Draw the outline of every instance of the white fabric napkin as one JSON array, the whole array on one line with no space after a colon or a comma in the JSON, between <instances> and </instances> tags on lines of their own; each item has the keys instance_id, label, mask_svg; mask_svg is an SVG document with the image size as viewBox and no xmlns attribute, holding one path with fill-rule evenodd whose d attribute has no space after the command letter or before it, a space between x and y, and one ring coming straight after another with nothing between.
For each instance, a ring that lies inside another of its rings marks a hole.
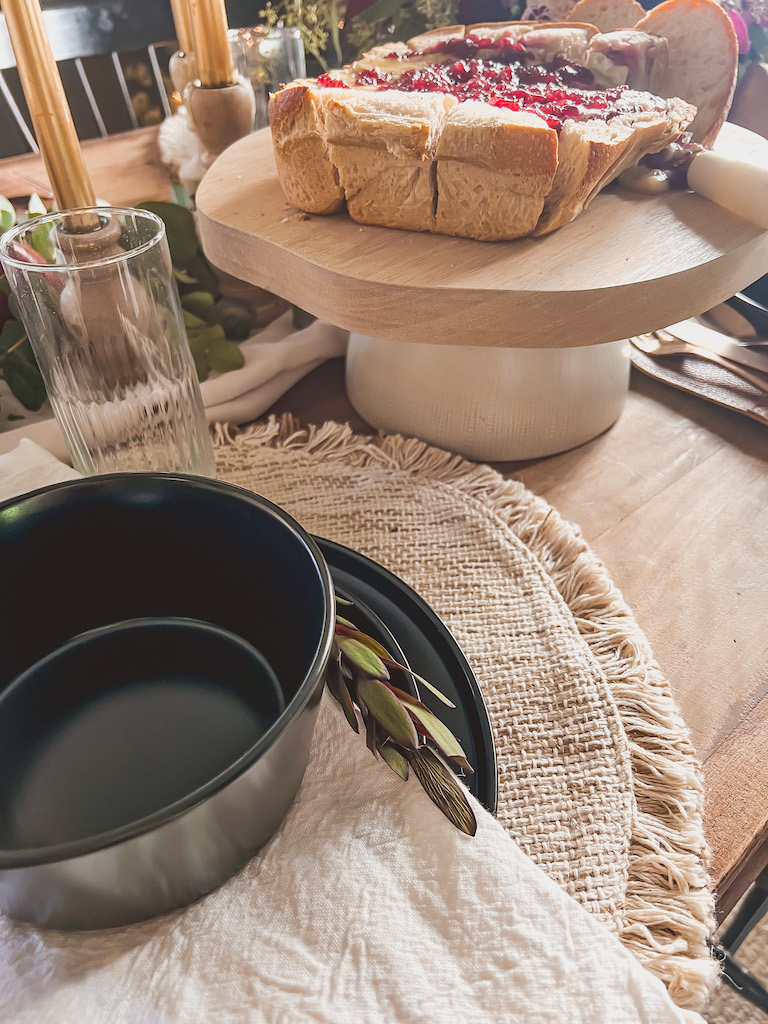
<instances>
[{"instance_id":1,"label":"white fabric napkin","mask_svg":"<svg viewBox=\"0 0 768 1024\"><path fill-rule=\"evenodd\" d=\"M327 694L320 709L308 770L296 802L275 837L235 878L187 909L147 923L106 932L74 933L43 931L0 917L0 1018L20 1024L424 1024L451 1021L461 1024L681 1024L687 1017L673 1005L661 983L642 968L616 939L525 856L499 824L475 802L479 833L472 839L456 831L430 802L416 781L402 782L372 756ZM56 461L27 441L18 451L0 458L0 487L31 490L63 473Z\"/></svg>"},{"instance_id":2,"label":"white fabric napkin","mask_svg":"<svg viewBox=\"0 0 768 1024\"><path fill-rule=\"evenodd\" d=\"M201 386L208 421L242 424L258 418L300 379L327 359L345 355L349 332L320 321L313 322L308 328L297 331L293 328L292 315L289 311L241 344L246 363L241 369L224 374L212 374ZM8 423L7 415L20 416L19 426L0 433L0 454L13 450L22 438L29 438L61 459L68 459L64 438L47 403L38 414L29 414L5 389L0 399L1 422Z\"/></svg>"}]
</instances>

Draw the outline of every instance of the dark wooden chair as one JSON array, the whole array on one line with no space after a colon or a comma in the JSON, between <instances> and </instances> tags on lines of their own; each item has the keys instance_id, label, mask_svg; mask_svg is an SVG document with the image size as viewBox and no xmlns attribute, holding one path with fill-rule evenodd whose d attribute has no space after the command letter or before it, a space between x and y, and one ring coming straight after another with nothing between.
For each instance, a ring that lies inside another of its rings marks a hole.
<instances>
[{"instance_id":1,"label":"dark wooden chair","mask_svg":"<svg viewBox=\"0 0 768 1024\"><path fill-rule=\"evenodd\" d=\"M172 88L167 72L169 58L175 49L175 31L169 0L42 0L44 18L80 139L103 136L158 122L171 112ZM0 158L38 151L4 20L0 15ZM254 18L253 5L244 0L229 0L227 6L231 27L250 25Z\"/></svg>"}]
</instances>

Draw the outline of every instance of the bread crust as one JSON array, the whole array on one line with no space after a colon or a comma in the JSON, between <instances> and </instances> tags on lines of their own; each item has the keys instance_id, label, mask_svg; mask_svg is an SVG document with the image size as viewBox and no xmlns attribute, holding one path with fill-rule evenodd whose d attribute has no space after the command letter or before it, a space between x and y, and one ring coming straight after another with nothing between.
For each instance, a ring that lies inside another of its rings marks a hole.
<instances>
[{"instance_id":1,"label":"bread crust","mask_svg":"<svg viewBox=\"0 0 768 1024\"><path fill-rule=\"evenodd\" d=\"M364 56L354 66L332 73L325 87L311 80L292 83L270 99L270 119L278 171L287 199L310 213L332 213L344 207L360 223L494 240L546 234L574 219L606 184L646 153L658 151L675 138L696 115L695 107L675 97L664 104L645 93L621 93L640 99L609 120L566 120L559 134L538 116L472 100L461 102L442 92L419 93L356 85L358 68L379 67L388 59L401 71L429 63L457 60L451 53L419 54L442 40L470 35L494 40L534 34L537 51L558 53L585 66L593 39L601 61L609 61L611 49L592 23L571 21L560 23L513 22L446 27L399 44L387 44ZM668 0L652 12L671 33L670 50L680 46L680 16L690 8L697 11L702 25L715 25L715 0ZM636 0L581 0L580 9L629 10ZM720 109L720 120L710 117L702 130L709 136L725 115ZM730 60L728 37L713 53ZM666 63L659 59L658 75L666 74ZM348 84L349 88L332 88L334 80ZM389 57L394 51L402 55L397 61ZM710 107L726 100L716 96ZM631 49L633 39L622 40Z\"/></svg>"},{"instance_id":2,"label":"bread crust","mask_svg":"<svg viewBox=\"0 0 768 1024\"><path fill-rule=\"evenodd\" d=\"M335 167L350 216L360 223L431 232L435 227L434 174L434 156L448 112L457 104L454 98L441 93L409 95L395 92L374 92L346 95L341 92L324 102L326 130L331 161Z\"/></svg>"},{"instance_id":3,"label":"bread crust","mask_svg":"<svg viewBox=\"0 0 768 1024\"><path fill-rule=\"evenodd\" d=\"M436 152L437 177L435 230L441 233L485 240L510 240L530 234L535 227L556 173L558 161L558 134L536 115L491 107L487 104L470 101L459 105L449 113Z\"/></svg>"},{"instance_id":4,"label":"bread crust","mask_svg":"<svg viewBox=\"0 0 768 1024\"><path fill-rule=\"evenodd\" d=\"M677 137L696 112L694 108L678 99L664 115L650 109L642 119L615 119L609 124L601 122L566 122L560 134L560 149L557 172L552 188L545 201L542 214L532 234L540 237L575 219L601 190L629 166L637 162L643 155L661 150Z\"/></svg>"},{"instance_id":5,"label":"bread crust","mask_svg":"<svg viewBox=\"0 0 768 1024\"><path fill-rule=\"evenodd\" d=\"M610 32L625 28L633 28L645 15L645 10L637 0L579 0L567 16L566 21L587 22L594 25L602 33Z\"/></svg>"},{"instance_id":6,"label":"bread crust","mask_svg":"<svg viewBox=\"0 0 768 1024\"><path fill-rule=\"evenodd\" d=\"M738 70L738 44L732 23L722 7L713 0L666 0L651 11L635 26L636 30L666 38L669 46L669 61L663 80L659 83L660 95L667 97L680 97L695 105L698 111L690 128L693 140L708 146L713 143L726 117L733 98ZM706 61L701 60L702 53L706 53Z\"/></svg>"},{"instance_id":7,"label":"bread crust","mask_svg":"<svg viewBox=\"0 0 768 1024\"><path fill-rule=\"evenodd\" d=\"M277 168L282 188L288 200L309 213L330 214L341 210L344 205L344 194L330 156L321 101L318 92L309 84L298 82L281 90L269 100L269 119Z\"/></svg>"}]
</instances>

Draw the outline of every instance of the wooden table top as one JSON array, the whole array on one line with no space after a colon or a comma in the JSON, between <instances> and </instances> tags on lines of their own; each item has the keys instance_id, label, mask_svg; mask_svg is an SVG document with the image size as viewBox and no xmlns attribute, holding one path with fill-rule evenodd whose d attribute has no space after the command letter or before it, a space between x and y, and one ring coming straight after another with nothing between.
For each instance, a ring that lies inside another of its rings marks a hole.
<instances>
[{"instance_id":1,"label":"wooden table top","mask_svg":"<svg viewBox=\"0 0 768 1024\"><path fill-rule=\"evenodd\" d=\"M580 527L630 604L671 684L704 764L706 784L706 826L721 917L725 915L768 860L768 483L768 429L750 420L634 373L624 413L609 431L582 447L555 457L497 466L506 475L515 475ZM170 198L170 189L158 156L153 128L84 144L84 149L98 195L117 204ZM359 430L368 430L345 398L343 360L333 360L318 368L282 397L271 412L291 411L303 421L348 420ZM28 156L0 162L0 188L22 196L26 187L42 193L47 185L40 158Z\"/></svg>"}]
</instances>

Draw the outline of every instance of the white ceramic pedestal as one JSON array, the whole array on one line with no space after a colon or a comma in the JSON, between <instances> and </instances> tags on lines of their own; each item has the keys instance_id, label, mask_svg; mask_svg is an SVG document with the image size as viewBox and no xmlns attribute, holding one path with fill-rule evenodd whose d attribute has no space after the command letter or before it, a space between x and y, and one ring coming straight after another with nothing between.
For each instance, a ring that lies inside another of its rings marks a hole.
<instances>
[{"instance_id":1,"label":"white ceramic pedestal","mask_svg":"<svg viewBox=\"0 0 768 1024\"><path fill-rule=\"evenodd\" d=\"M476 460L511 461L545 456L577 446L605 431L620 415L628 388L629 370L628 341L573 348L524 349L447 346L383 340L352 333L347 358L347 391L352 404L365 421L383 430L411 435Z\"/></svg>"}]
</instances>

